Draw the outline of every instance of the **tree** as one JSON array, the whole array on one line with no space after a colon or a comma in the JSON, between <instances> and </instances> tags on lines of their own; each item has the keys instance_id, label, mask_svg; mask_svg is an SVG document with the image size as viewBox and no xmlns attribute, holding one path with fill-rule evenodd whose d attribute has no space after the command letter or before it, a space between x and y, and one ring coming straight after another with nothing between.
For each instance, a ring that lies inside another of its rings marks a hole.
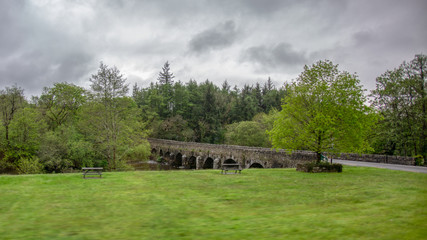
<instances>
[{"instance_id":1,"label":"tree","mask_svg":"<svg viewBox=\"0 0 427 240\"><path fill-rule=\"evenodd\" d=\"M286 86L287 93L283 100L282 110L274 123L274 127L269 133L274 148L284 148L290 151L300 149L308 149L317 153L317 160L320 161L322 152L326 151L334 153L345 152L362 152L370 149L365 138L376 121L376 116L371 108L365 105L366 98L357 76L338 70L338 66L327 60L317 62L310 67L306 65L296 81Z\"/></svg>"},{"instance_id":2,"label":"tree","mask_svg":"<svg viewBox=\"0 0 427 240\"><path fill-rule=\"evenodd\" d=\"M424 159L427 159L427 117L426 113L427 103L427 80L427 55L418 54L409 64L404 62L403 66L405 77L409 83L409 84L415 93L413 96L417 110L418 110L416 114L418 122L420 126L420 152L424 157Z\"/></svg>"},{"instance_id":3,"label":"tree","mask_svg":"<svg viewBox=\"0 0 427 240\"><path fill-rule=\"evenodd\" d=\"M90 78L91 86L95 99L95 101L86 107L86 130L93 131L92 133L95 137L94 141L98 143L99 149L107 160L109 168L116 169L120 159L120 155L124 150L122 148L126 140L124 136L129 130L130 125L127 124L129 119L129 112L135 102L125 97L128 91L128 86L124 77L116 67L110 68L101 62L98 72Z\"/></svg>"},{"instance_id":4,"label":"tree","mask_svg":"<svg viewBox=\"0 0 427 240\"><path fill-rule=\"evenodd\" d=\"M167 61L162 68L162 70L163 71L159 72L159 75L157 79L159 81L160 85L173 85L173 80L174 76L172 72L170 70L170 65L168 61Z\"/></svg>"},{"instance_id":5,"label":"tree","mask_svg":"<svg viewBox=\"0 0 427 240\"><path fill-rule=\"evenodd\" d=\"M16 86L10 88L8 87L4 90L0 90L0 109L2 116L2 121L5 128L5 135L6 145L8 146L10 145L9 136L9 127L17 111L22 108L25 101L23 93L23 89Z\"/></svg>"},{"instance_id":6,"label":"tree","mask_svg":"<svg viewBox=\"0 0 427 240\"><path fill-rule=\"evenodd\" d=\"M25 172L22 167L28 164L30 165L34 162L37 166L38 159L36 155L39 149L41 140L46 129L43 118L41 116L39 111L31 107L25 107L20 109L15 113L14 117L9 126L9 143L4 150L4 155L3 159L0 159L0 172Z\"/></svg>"},{"instance_id":7,"label":"tree","mask_svg":"<svg viewBox=\"0 0 427 240\"><path fill-rule=\"evenodd\" d=\"M116 103L117 98L125 96L128 92L129 88L124 77L116 67L110 68L101 61L98 72L90 78L91 88L96 97L104 106L109 107L113 107Z\"/></svg>"},{"instance_id":8,"label":"tree","mask_svg":"<svg viewBox=\"0 0 427 240\"><path fill-rule=\"evenodd\" d=\"M217 103L216 94L220 90L213 83L207 80L200 85L201 97L200 101L202 111L202 115L199 119L198 126L198 135L201 142L216 143L220 141L221 136L219 111Z\"/></svg>"},{"instance_id":9,"label":"tree","mask_svg":"<svg viewBox=\"0 0 427 240\"><path fill-rule=\"evenodd\" d=\"M243 122L234 123L227 126L227 131L225 135L225 143L227 144L244 146L263 147L268 147L270 146L269 142L268 137L265 133L265 129L262 128L261 124L255 121L241 121Z\"/></svg>"},{"instance_id":10,"label":"tree","mask_svg":"<svg viewBox=\"0 0 427 240\"><path fill-rule=\"evenodd\" d=\"M194 132L188 125L187 121L183 119L179 114L175 116L167 119L163 121L158 121L152 125L154 125L152 136L156 138L165 139L175 140L180 141L194 141Z\"/></svg>"},{"instance_id":11,"label":"tree","mask_svg":"<svg viewBox=\"0 0 427 240\"><path fill-rule=\"evenodd\" d=\"M423 55L416 55L414 59L409 63L405 62L396 69L387 71L376 79L376 89L372 91L373 105L379 111L383 118L379 123L375 136L376 151L380 153L404 155L413 155L422 154L426 159L427 151L426 141L427 132L426 103L427 105L426 82L427 56Z\"/></svg>"},{"instance_id":12,"label":"tree","mask_svg":"<svg viewBox=\"0 0 427 240\"><path fill-rule=\"evenodd\" d=\"M45 87L43 93L38 101L38 103L44 115L47 117L50 129L55 130L59 126L65 122L68 118L76 114L77 109L82 106L86 100L85 93L86 92L84 89L73 84L63 83L55 83L53 88L49 88Z\"/></svg>"},{"instance_id":13,"label":"tree","mask_svg":"<svg viewBox=\"0 0 427 240\"><path fill-rule=\"evenodd\" d=\"M159 115L164 119L171 117L173 115L175 106L174 98L173 79L174 78L173 74L170 69L170 65L167 61L163 67L161 72L159 72L159 75L157 80L159 81L159 92L162 98L161 106L160 110Z\"/></svg>"}]
</instances>

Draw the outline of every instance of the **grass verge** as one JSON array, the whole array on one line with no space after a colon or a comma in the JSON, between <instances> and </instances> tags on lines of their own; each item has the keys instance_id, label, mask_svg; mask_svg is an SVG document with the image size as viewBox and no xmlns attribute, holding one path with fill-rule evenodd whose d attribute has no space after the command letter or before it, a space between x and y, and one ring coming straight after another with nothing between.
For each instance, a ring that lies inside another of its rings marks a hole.
<instances>
[{"instance_id":1,"label":"grass verge","mask_svg":"<svg viewBox=\"0 0 427 240\"><path fill-rule=\"evenodd\" d=\"M68 174L0 176L0 239L229 239L233 238L248 239L427 239L427 174L413 173L371 168L345 167L343 173L322 173L314 174L298 172L293 169L251 169L242 171L242 175L221 175L219 170L187 171L148 171L105 173L102 179L82 179L80 174Z\"/></svg>"}]
</instances>

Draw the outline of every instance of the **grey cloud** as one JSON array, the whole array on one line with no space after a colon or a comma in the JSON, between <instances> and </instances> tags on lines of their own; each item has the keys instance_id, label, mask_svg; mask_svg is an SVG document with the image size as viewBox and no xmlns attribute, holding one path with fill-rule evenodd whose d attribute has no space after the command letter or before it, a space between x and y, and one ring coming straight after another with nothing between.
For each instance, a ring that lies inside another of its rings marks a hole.
<instances>
[{"instance_id":1,"label":"grey cloud","mask_svg":"<svg viewBox=\"0 0 427 240\"><path fill-rule=\"evenodd\" d=\"M366 30L362 30L364 31L359 31L353 34L353 39L355 43L356 46L366 45L366 44L370 43L375 40L376 37L372 31Z\"/></svg>"},{"instance_id":2,"label":"grey cloud","mask_svg":"<svg viewBox=\"0 0 427 240\"><path fill-rule=\"evenodd\" d=\"M0 75L4 81L2 81L2 87L16 84L21 87L30 95L37 95L41 93L42 88L50 86L56 82L77 82L90 71L89 68L91 66L92 60L91 56L85 53L79 52L62 52L63 55L52 56L50 53L37 51L28 52L20 56L19 59L12 60L5 63L4 68L0 70Z\"/></svg>"},{"instance_id":3,"label":"grey cloud","mask_svg":"<svg viewBox=\"0 0 427 240\"><path fill-rule=\"evenodd\" d=\"M252 47L246 50L243 54L243 60L251 62L258 64L262 68L272 69L283 68L285 69L291 67L299 66L307 63L308 60L304 52L294 50L290 44L286 43L281 43L275 46L260 46Z\"/></svg>"},{"instance_id":4,"label":"grey cloud","mask_svg":"<svg viewBox=\"0 0 427 240\"><path fill-rule=\"evenodd\" d=\"M144 82L151 73L157 74L161 65L167 60L175 60L173 66L176 72L186 77L181 80L197 77L201 79L212 78L218 74L217 69L229 69L220 79L238 76L246 72L245 79L275 73L278 78L300 72L303 65L321 59L328 59L347 66L350 72L356 71L362 75L377 75L390 68L397 66L404 60L409 60L414 54L426 52L427 24L425 11L427 4L426 0L390 1L283 0L164 0L160 1L144 0L125 0L53 1L48 4L37 0L0 1L0 64L0 89L16 83L25 89L27 94L39 94L42 88L56 82L82 82L95 72L100 60L111 66L115 65L122 69L131 81ZM211 53L202 63L197 56L205 53ZM227 56L221 56L223 48L230 52ZM374 61L379 63L376 68L372 67ZM303 51L297 45L305 47ZM187 69L183 66L193 66Z\"/></svg>"},{"instance_id":5,"label":"grey cloud","mask_svg":"<svg viewBox=\"0 0 427 240\"><path fill-rule=\"evenodd\" d=\"M228 21L218 25L214 27L201 32L192 38L189 43L190 50L197 53L201 53L216 49L221 49L232 45L238 36L236 28L234 21Z\"/></svg>"},{"instance_id":6,"label":"grey cloud","mask_svg":"<svg viewBox=\"0 0 427 240\"><path fill-rule=\"evenodd\" d=\"M76 82L88 74L89 69L93 64L93 56L86 50L83 42L77 37L68 35L64 30L55 28L48 22L41 18L33 11L28 9L32 7L27 3L23 5L10 4L20 1L1 1L0 12L5 21L0 21L0 31L6 33L0 40L0 89L16 84L24 89L27 96L40 94L43 87L51 86L55 82Z\"/></svg>"}]
</instances>

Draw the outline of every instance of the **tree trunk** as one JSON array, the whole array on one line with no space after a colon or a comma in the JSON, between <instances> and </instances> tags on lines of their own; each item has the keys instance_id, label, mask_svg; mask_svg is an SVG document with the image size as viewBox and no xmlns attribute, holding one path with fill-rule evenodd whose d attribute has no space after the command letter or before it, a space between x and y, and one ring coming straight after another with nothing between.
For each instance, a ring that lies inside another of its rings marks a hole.
<instances>
[{"instance_id":1,"label":"tree trunk","mask_svg":"<svg viewBox=\"0 0 427 240\"><path fill-rule=\"evenodd\" d=\"M7 147L11 146L10 145L9 136L9 126L7 125L5 125L5 133L6 137L5 135L6 139Z\"/></svg>"},{"instance_id":2,"label":"tree trunk","mask_svg":"<svg viewBox=\"0 0 427 240\"><path fill-rule=\"evenodd\" d=\"M320 163L321 161L321 153L322 147L321 149L322 143L322 133L320 133L322 132L318 133L317 146L318 144L317 148L317 152L316 150L317 156L317 161L315 162Z\"/></svg>"},{"instance_id":3,"label":"tree trunk","mask_svg":"<svg viewBox=\"0 0 427 240\"><path fill-rule=\"evenodd\" d=\"M317 156L317 158L316 162L319 163L321 162L321 152L316 152Z\"/></svg>"}]
</instances>

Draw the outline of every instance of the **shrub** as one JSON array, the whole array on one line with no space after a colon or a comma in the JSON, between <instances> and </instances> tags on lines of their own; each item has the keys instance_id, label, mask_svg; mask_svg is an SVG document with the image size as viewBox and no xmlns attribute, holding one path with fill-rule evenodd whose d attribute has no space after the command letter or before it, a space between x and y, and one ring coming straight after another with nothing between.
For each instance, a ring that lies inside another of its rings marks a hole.
<instances>
[{"instance_id":1,"label":"shrub","mask_svg":"<svg viewBox=\"0 0 427 240\"><path fill-rule=\"evenodd\" d=\"M415 166L423 166L424 164L424 159L422 155L417 155L414 157L415 161Z\"/></svg>"},{"instance_id":2,"label":"shrub","mask_svg":"<svg viewBox=\"0 0 427 240\"><path fill-rule=\"evenodd\" d=\"M19 174L35 174L42 173L43 171L43 165L40 163L38 158L36 157L32 157L34 158L20 158L16 164L17 165L16 167Z\"/></svg>"},{"instance_id":3,"label":"shrub","mask_svg":"<svg viewBox=\"0 0 427 240\"><path fill-rule=\"evenodd\" d=\"M148 160L150 155L151 155L151 150L150 145L148 141L144 140L143 142L137 145L130 149L126 152L126 159L129 160L136 160L143 161Z\"/></svg>"},{"instance_id":4,"label":"shrub","mask_svg":"<svg viewBox=\"0 0 427 240\"><path fill-rule=\"evenodd\" d=\"M321 172L342 172L342 165L340 164L331 164L327 162L308 162L310 163L301 164L297 164L297 171L310 172L314 173Z\"/></svg>"}]
</instances>

